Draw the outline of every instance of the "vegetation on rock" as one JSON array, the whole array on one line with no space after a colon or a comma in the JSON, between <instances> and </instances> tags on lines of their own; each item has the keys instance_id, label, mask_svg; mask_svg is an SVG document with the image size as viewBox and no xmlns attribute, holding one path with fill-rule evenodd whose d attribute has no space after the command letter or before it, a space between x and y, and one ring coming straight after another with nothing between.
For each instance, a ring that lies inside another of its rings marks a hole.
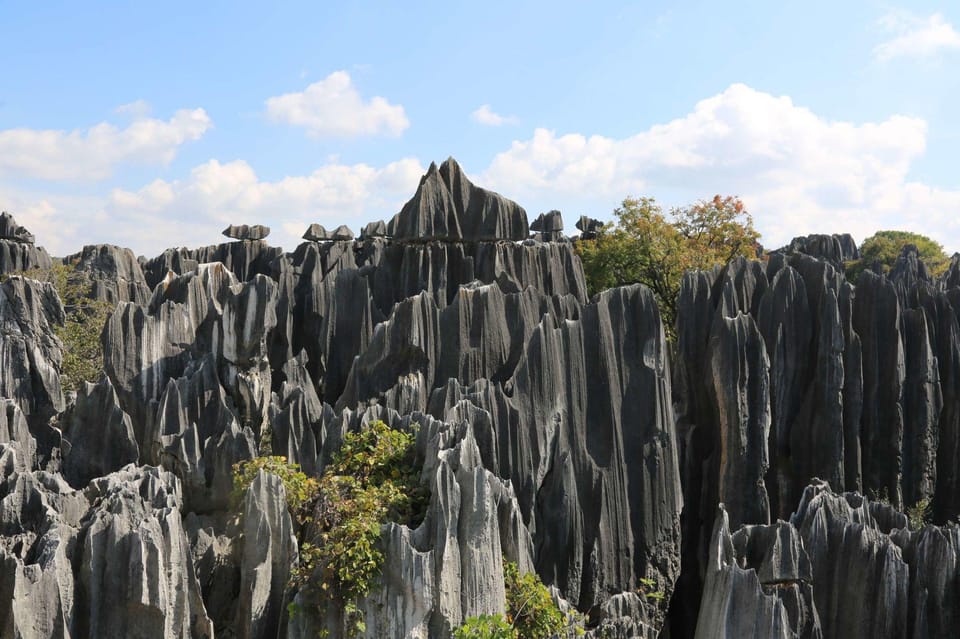
<instances>
[{"instance_id":1,"label":"vegetation on rock","mask_svg":"<svg viewBox=\"0 0 960 639\"><path fill-rule=\"evenodd\" d=\"M96 382L103 370L103 355L100 339L100 334L113 307L107 302L92 298L89 284L82 278L78 276L74 266L55 261L50 269L32 269L18 274L26 278L53 284L65 310L65 322L54 327L54 332L63 344L63 356L61 368L61 385L64 391L77 391L85 381Z\"/></svg>"},{"instance_id":2,"label":"vegetation on rock","mask_svg":"<svg viewBox=\"0 0 960 639\"><path fill-rule=\"evenodd\" d=\"M920 530L930 523L932 515L932 504L930 498L922 498L913 505L907 508L906 514L908 519L911 530Z\"/></svg>"},{"instance_id":3,"label":"vegetation on rock","mask_svg":"<svg viewBox=\"0 0 960 639\"><path fill-rule=\"evenodd\" d=\"M614 212L617 222L604 228L595 239L577 241L576 248L582 262L590 295L615 287L639 282L649 287L656 297L666 329L672 333L677 311L676 305L683 273L690 269L707 269L724 264L738 256L757 257L759 234L754 228L752 218L739 198L717 196L710 200L701 200L690 206L672 209L667 213L650 197L627 197Z\"/></svg>"},{"instance_id":4,"label":"vegetation on rock","mask_svg":"<svg viewBox=\"0 0 960 639\"><path fill-rule=\"evenodd\" d=\"M860 248L861 259L847 263L846 270L847 279L854 282L863 270L874 268L877 263L885 274L889 271L908 244L916 246L920 258L933 276L937 276L943 273L949 265L949 258L940 244L926 236L911 232L886 230L878 232L863 241Z\"/></svg>"},{"instance_id":5,"label":"vegetation on rock","mask_svg":"<svg viewBox=\"0 0 960 639\"><path fill-rule=\"evenodd\" d=\"M547 588L535 572L521 574L516 563L504 561L504 581L507 612L505 616L498 614L469 617L454 633L454 639L547 639L551 637L583 634L583 617L576 612L566 613L557 606Z\"/></svg>"},{"instance_id":6,"label":"vegetation on rock","mask_svg":"<svg viewBox=\"0 0 960 639\"><path fill-rule=\"evenodd\" d=\"M412 525L418 524L425 511L429 495L419 482L419 469L415 466L414 434L392 429L382 421L375 421L363 430L346 434L341 447L319 479L307 478L295 464L288 464L284 457L262 457L236 465L234 469L234 494L241 496L260 469L279 475L287 493L288 506L297 524L301 563L292 571L291 584L316 602L318 606L331 604L341 611L344 632L351 636L364 632L365 624L358 602L372 591L381 572L384 556L380 546L381 526L388 521ZM300 611L291 606L291 615Z\"/></svg>"},{"instance_id":7,"label":"vegetation on rock","mask_svg":"<svg viewBox=\"0 0 960 639\"><path fill-rule=\"evenodd\" d=\"M318 483L316 479L309 477L301 471L298 464L288 463L285 456L262 456L254 459L238 463L233 466L233 485L232 500L235 507L239 508L245 493L260 470L276 475L284 487L288 509L295 522L302 526L308 504L316 497Z\"/></svg>"}]
</instances>

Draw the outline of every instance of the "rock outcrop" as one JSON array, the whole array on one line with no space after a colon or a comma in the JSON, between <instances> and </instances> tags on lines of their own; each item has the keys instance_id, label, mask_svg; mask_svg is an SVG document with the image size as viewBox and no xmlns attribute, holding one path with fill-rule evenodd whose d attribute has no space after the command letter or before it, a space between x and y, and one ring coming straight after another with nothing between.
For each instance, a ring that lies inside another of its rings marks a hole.
<instances>
[{"instance_id":1,"label":"rock outcrop","mask_svg":"<svg viewBox=\"0 0 960 639\"><path fill-rule=\"evenodd\" d=\"M432 164L422 178L416 193L389 223L389 234L397 239L422 241L435 240L464 241L468 242L506 240L520 241L527 238L529 232L526 213L519 205L499 195L476 186L468 179L454 159L449 158L439 166Z\"/></svg>"},{"instance_id":2,"label":"rock outcrop","mask_svg":"<svg viewBox=\"0 0 960 639\"><path fill-rule=\"evenodd\" d=\"M25 228L18 224L10 213L2 212L0 216L0 274L23 272L35 269L49 269L52 265L52 260L44 248L35 246L35 236Z\"/></svg>"},{"instance_id":3,"label":"rock outcrop","mask_svg":"<svg viewBox=\"0 0 960 639\"><path fill-rule=\"evenodd\" d=\"M253 241L266 239L270 232L270 228L262 225L230 225L221 233L225 236L232 239L244 241Z\"/></svg>"},{"instance_id":4,"label":"rock outcrop","mask_svg":"<svg viewBox=\"0 0 960 639\"><path fill-rule=\"evenodd\" d=\"M888 274L869 271L847 282L842 265L859 255L850 235L810 235L766 256L684 275L677 305L676 341L669 343L653 293L639 284L605 291L588 300L584 273L557 210L542 214L530 226L520 205L471 183L453 159L429 168L413 196L390 221L367 224L356 240L348 228L312 225L292 252L268 245L266 227L229 227L230 242L136 259L128 249L94 244L64 259L71 283L114 308L101 333L104 375L64 396L61 383L64 347L56 333L68 316L53 285L13 275L0 288L0 636L346 637L342 603L291 584L292 571L304 568L302 518L291 514L281 478L261 472L245 490L234 490L235 466L262 454L282 455L308 476L321 477L349 434L380 420L414 436L419 482L431 494L423 517L410 526L387 522L380 528L381 573L371 593L354 602L365 623L359 635L448 639L469 616L505 613L504 559L539 575L560 607L585 615L587 637L687 639L769 637L796 639L954 637L960 618L960 528L947 522L960 514L960 258L936 279L909 246ZM0 214L0 272L53 264L28 232ZM602 231L602 222L582 216L576 226L587 240Z\"/></svg>"}]
</instances>

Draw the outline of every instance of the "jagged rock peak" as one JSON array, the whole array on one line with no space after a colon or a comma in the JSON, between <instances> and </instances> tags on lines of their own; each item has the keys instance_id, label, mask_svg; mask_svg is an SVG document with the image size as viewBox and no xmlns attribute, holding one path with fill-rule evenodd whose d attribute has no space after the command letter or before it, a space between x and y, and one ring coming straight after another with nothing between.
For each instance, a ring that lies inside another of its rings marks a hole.
<instances>
[{"instance_id":1,"label":"jagged rock peak","mask_svg":"<svg viewBox=\"0 0 960 639\"><path fill-rule=\"evenodd\" d=\"M516 203L498 194L476 186L469 180L453 158L449 158L438 167L433 162L421 180L416 193L390 222L389 234L400 240L494 241L499 240L521 241L527 238L529 229L525 210Z\"/></svg>"},{"instance_id":2,"label":"jagged rock peak","mask_svg":"<svg viewBox=\"0 0 960 639\"><path fill-rule=\"evenodd\" d=\"M825 260L836 266L842 266L844 262L860 259L860 253L855 241L849 233L831 235L821 234L812 234L793 238L788 246L780 250L787 253L802 253Z\"/></svg>"},{"instance_id":3,"label":"jagged rock peak","mask_svg":"<svg viewBox=\"0 0 960 639\"><path fill-rule=\"evenodd\" d=\"M321 225L317 223L312 223L302 237L308 241L349 241L354 239L354 233L345 225L341 225L332 231L328 231Z\"/></svg>"},{"instance_id":4,"label":"jagged rock peak","mask_svg":"<svg viewBox=\"0 0 960 639\"><path fill-rule=\"evenodd\" d=\"M263 225L231 225L224 229L223 233L226 237L238 240L261 240L266 238L270 232L270 228Z\"/></svg>"},{"instance_id":5,"label":"jagged rock peak","mask_svg":"<svg viewBox=\"0 0 960 639\"><path fill-rule=\"evenodd\" d=\"M135 255L131 249L107 244L85 245L81 251L63 258L64 263L76 265L78 270L87 272L96 277L101 278L116 279L120 278L129 281L144 281L141 267Z\"/></svg>"},{"instance_id":6,"label":"jagged rock peak","mask_svg":"<svg viewBox=\"0 0 960 639\"><path fill-rule=\"evenodd\" d=\"M0 215L0 239L16 241L21 243L32 244L35 242L35 236L24 227L20 226L15 220L12 214L3 211Z\"/></svg>"}]
</instances>

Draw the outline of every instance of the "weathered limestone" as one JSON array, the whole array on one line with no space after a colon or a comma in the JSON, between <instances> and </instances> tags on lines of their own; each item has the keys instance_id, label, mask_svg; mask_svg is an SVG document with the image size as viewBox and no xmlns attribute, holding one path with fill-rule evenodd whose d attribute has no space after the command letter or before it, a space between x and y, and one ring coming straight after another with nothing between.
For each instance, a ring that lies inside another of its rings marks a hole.
<instances>
[{"instance_id":1,"label":"weathered limestone","mask_svg":"<svg viewBox=\"0 0 960 639\"><path fill-rule=\"evenodd\" d=\"M270 234L270 228L262 225L230 225L221 233L226 237L237 240L241 240L252 241L265 239Z\"/></svg>"},{"instance_id":2,"label":"weathered limestone","mask_svg":"<svg viewBox=\"0 0 960 639\"><path fill-rule=\"evenodd\" d=\"M519 205L497 194L473 185L466 177L457 162L450 157L438 167L433 163L422 178L415 195L388 224L389 235L397 239L422 241L435 240L468 241L525 240L529 232L526 213Z\"/></svg>"},{"instance_id":3,"label":"weathered limestone","mask_svg":"<svg viewBox=\"0 0 960 639\"><path fill-rule=\"evenodd\" d=\"M35 239L33 234L18 224L10 213L2 212L0 216L0 274L13 273L27 271L34 269L49 269L52 265L52 261L45 249L34 245Z\"/></svg>"}]
</instances>

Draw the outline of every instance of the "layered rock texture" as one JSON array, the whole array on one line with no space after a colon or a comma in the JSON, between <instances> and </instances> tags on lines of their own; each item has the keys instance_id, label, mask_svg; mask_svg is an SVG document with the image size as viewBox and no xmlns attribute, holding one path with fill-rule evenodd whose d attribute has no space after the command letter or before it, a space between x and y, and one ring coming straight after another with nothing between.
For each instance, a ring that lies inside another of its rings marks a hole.
<instances>
[{"instance_id":1,"label":"layered rock texture","mask_svg":"<svg viewBox=\"0 0 960 639\"><path fill-rule=\"evenodd\" d=\"M936 281L909 247L887 276L865 271L857 282L847 282L841 268L858 250L850 236L807 236L759 261L738 260L714 271L687 273L680 295L675 345L668 344L654 296L640 284L609 290L589 301L581 267L558 210L529 221L520 205L471 183L453 159L430 167L410 201L388 222L368 223L356 240L348 228L312 225L292 253L268 245L265 226L230 226L224 233L235 241L137 260L127 248L91 245L62 261L91 297L114 307L101 333L104 375L65 396L61 386L63 305L52 285L17 275L0 287L0 637L342 637L343 610L291 584L305 554L279 477L261 471L243 493L231 495L234 465L272 451L319 477L346 437L378 420L415 435L419 480L430 496L418 525L383 524L379 547L385 559L374 589L358 603L365 637L449 637L466 618L505 611L504 560L540 575L560 606L584 613L588 637L954 638L960 619L960 528L944 522L960 513L960 260ZM17 272L53 264L27 231L6 214L0 217L0 271ZM603 223L584 217L575 225L586 238L599 232ZM929 503L931 525L902 513Z\"/></svg>"}]
</instances>

